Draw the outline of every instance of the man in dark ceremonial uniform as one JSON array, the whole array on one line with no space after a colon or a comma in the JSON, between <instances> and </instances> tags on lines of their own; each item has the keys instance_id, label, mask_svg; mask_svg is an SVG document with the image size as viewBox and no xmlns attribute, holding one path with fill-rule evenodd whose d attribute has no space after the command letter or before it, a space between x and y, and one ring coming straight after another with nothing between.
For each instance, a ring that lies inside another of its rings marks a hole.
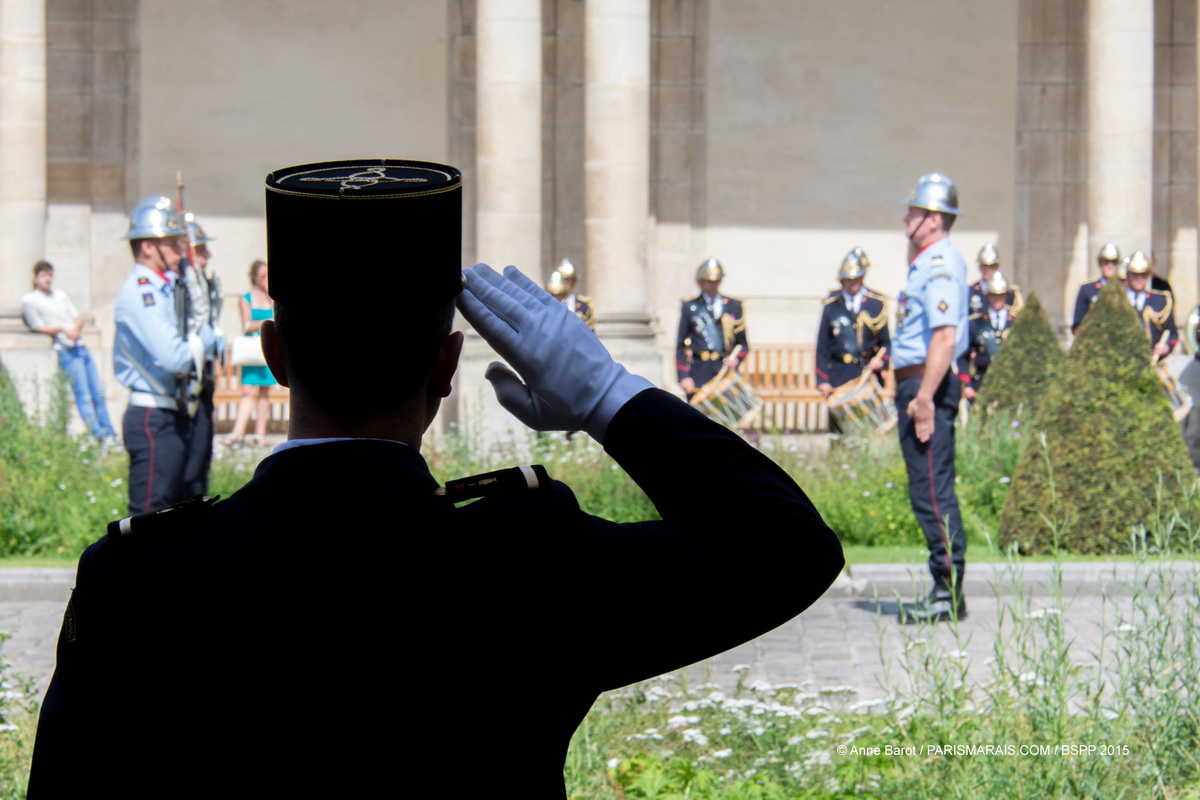
<instances>
[{"instance_id":1,"label":"man in dark ceremonial uniform","mask_svg":"<svg viewBox=\"0 0 1200 800\"><path fill-rule=\"evenodd\" d=\"M1016 320L1016 313L1007 302L1010 295L1010 287L1002 273L997 271L992 274L985 287L986 309L969 317L970 335L969 351L958 359L958 370L960 377L969 376L969 381L964 383L963 395L973 403L978 393L985 375L1004 338Z\"/></svg>"},{"instance_id":2,"label":"man in dark ceremonial uniform","mask_svg":"<svg viewBox=\"0 0 1200 800\"><path fill-rule=\"evenodd\" d=\"M264 353L274 375L291 390L290 438L262 462L247 485L220 503L199 498L160 513L121 520L83 554L59 641L56 672L42 707L28 797L361 797L391 794L414 798L490 794L512 767L511 748L461 746L477 735L478 685L515 695L536 684L503 732L521 748L521 796L563 798L562 767L569 740L599 693L707 658L782 624L820 597L844 564L839 542L793 479L733 433L618 364L580 320L512 266L502 275L483 265L461 271L461 176L452 166L378 159L306 165L273 172L267 177L267 239L275 317L261 328ZM437 484L420 454L421 438L451 387L464 337L451 330L456 303L465 318L502 359L485 372L502 406L532 429L587 431L655 502L661 520L618 524L590 515L539 465ZM384 297L414 294L424 301L403 315L356 321L363 347L347 352L338 315L330 315L328 270L353 242L382 232L405 246L374 251L384 261L372 288ZM650 575L676 573L756 600L672 619L668 632L644 622L643 592L610 592L613 564L636 564ZM696 504L692 469L721 476L721 491ZM621 623L621 647L597 646L596 630ZM345 392L345 376L370 373L372 392Z\"/></svg>"},{"instance_id":3,"label":"man in dark ceremonial uniform","mask_svg":"<svg viewBox=\"0 0 1200 800\"><path fill-rule=\"evenodd\" d=\"M577 294L573 290L574 282L566 279L558 270L552 272L545 285L545 289L556 299L563 303L566 308L576 314L591 330L595 331L596 321L596 314L591 298ZM570 264L564 257L563 262Z\"/></svg>"},{"instance_id":4,"label":"man in dark ceremonial uniform","mask_svg":"<svg viewBox=\"0 0 1200 800\"><path fill-rule=\"evenodd\" d=\"M676 352L677 379L689 398L718 374L724 365L736 370L749 353L744 302L740 298L729 297L720 293L719 286L724 277L723 266L711 256L697 268L696 279L701 293L694 298L682 300Z\"/></svg>"},{"instance_id":5,"label":"man in dark ceremonial uniform","mask_svg":"<svg viewBox=\"0 0 1200 800\"><path fill-rule=\"evenodd\" d=\"M969 313L974 314L983 312L987 306L986 297L986 286L991 277L1000 270L1000 261L998 251L993 243L987 241L981 249L977 258L981 276L979 280L970 286ZM1006 305L1018 314L1024 304L1019 288L1014 284L1008 283L1009 288L1006 298Z\"/></svg>"},{"instance_id":6,"label":"man in dark ceremonial uniform","mask_svg":"<svg viewBox=\"0 0 1200 800\"><path fill-rule=\"evenodd\" d=\"M1095 281L1089 282L1080 286L1075 305L1071 329L1072 334L1076 333L1084 318L1098 298L1101 290L1117 272L1117 266L1121 259L1120 251L1115 243L1109 242L1101 247L1097 255L1097 261L1101 276Z\"/></svg>"},{"instance_id":7,"label":"man in dark ceremonial uniform","mask_svg":"<svg viewBox=\"0 0 1200 800\"><path fill-rule=\"evenodd\" d=\"M815 372L818 389L826 399L839 387L860 377L865 369L872 369L880 382L889 357L884 351L890 347L886 300L884 296L866 288L864 284L865 273L871 262L861 247L855 247L843 260L838 273L842 289L833 291L823 302L823 311L817 339ZM841 429L836 420L829 416L830 433L840 433Z\"/></svg>"},{"instance_id":8,"label":"man in dark ceremonial uniform","mask_svg":"<svg viewBox=\"0 0 1200 800\"><path fill-rule=\"evenodd\" d=\"M1178 341L1178 332L1174 318L1172 297L1168 292L1147 288L1152 270L1151 262L1142 251L1136 251L1130 258L1127 268L1126 294L1138 317L1149 343L1155 362L1170 354Z\"/></svg>"}]
</instances>

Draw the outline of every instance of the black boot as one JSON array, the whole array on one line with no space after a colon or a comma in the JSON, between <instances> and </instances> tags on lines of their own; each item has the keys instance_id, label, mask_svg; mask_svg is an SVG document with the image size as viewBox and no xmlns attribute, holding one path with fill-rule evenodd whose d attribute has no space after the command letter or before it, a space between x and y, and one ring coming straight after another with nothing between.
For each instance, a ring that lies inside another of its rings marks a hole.
<instances>
[{"instance_id":1,"label":"black boot","mask_svg":"<svg viewBox=\"0 0 1200 800\"><path fill-rule=\"evenodd\" d=\"M956 620L964 620L967 616L965 601L961 592L957 593L957 603L954 594L944 587L935 587L926 598L915 603L901 603L898 615L899 623L906 624L932 623Z\"/></svg>"}]
</instances>

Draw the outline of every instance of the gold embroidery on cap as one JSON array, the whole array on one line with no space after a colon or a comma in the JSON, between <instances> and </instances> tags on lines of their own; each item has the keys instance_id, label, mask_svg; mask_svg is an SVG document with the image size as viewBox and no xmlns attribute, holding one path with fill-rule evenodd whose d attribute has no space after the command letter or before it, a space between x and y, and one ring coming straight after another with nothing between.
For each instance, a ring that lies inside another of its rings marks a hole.
<instances>
[{"instance_id":1,"label":"gold embroidery on cap","mask_svg":"<svg viewBox=\"0 0 1200 800\"><path fill-rule=\"evenodd\" d=\"M303 182L340 182L343 189L356 189L373 186L382 183L402 182L409 183L427 183L429 179L416 177L404 178L390 177L385 174L387 167L373 167L363 171L340 177L306 177L298 179Z\"/></svg>"}]
</instances>

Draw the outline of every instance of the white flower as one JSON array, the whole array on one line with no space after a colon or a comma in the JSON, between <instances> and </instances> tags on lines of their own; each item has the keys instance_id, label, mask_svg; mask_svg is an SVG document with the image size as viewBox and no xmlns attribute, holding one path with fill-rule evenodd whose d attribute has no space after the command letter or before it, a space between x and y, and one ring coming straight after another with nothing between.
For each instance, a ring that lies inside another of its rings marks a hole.
<instances>
[{"instance_id":1,"label":"white flower","mask_svg":"<svg viewBox=\"0 0 1200 800\"><path fill-rule=\"evenodd\" d=\"M688 728L682 732L684 741L696 744L700 746L707 746L709 743L709 738L698 729L694 728Z\"/></svg>"},{"instance_id":2,"label":"white flower","mask_svg":"<svg viewBox=\"0 0 1200 800\"><path fill-rule=\"evenodd\" d=\"M812 739L816 739L828 737L830 733L826 730L818 728L811 730L806 734L804 738L812 740Z\"/></svg>"},{"instance_id":3,"label":"white flower","mask_svg":"<svg viewBox=\"0 0 1200 800\"><path fill-rule=\"evenodd\" d=\"M863 494L864 497L869 497L871 496L871 492L869 491L864 491Z\"/></svg>"},{"instance_id":4,"label":"white flower","mask_svg":"<svg viewBox=\"0 0 1200 800\"><path fill-rule=\"evenodd\" d=\"M696 715L687 716L681 715L676 715L667 720L668 727L673 728L682 727L686 725L695 725L701 721L701 717Z\"/></svg>"},{"instance_id":5,"label":"white flower","mask_svg":"<svg viewBox=\"0 0 1200 800\"><path fill-rule=\"evenodd\" d=\"M122 478L116 478L107 485L114 488L122 484Z\"/></svg>"},{"instance_id":6,"label":"white flower","mask_svg":"<svg viewBox=\"0 0 1200 800\"><path fill-rule=\"evenodd\" d=\"M742 663L734 666L731 670L731 672L736 673L741 673L749 671L751 669L751 665Z\"/></svg>"},{"instance_id":7,"label":"white flower","mask_svg":"<svg viewBox=\"0 0 1200 800\"><path fill-rule=\"evenodd\" d=\"M610 759L606 762L608 769L615 769L620 765L620 760L614 757Z\"/></svg>"},{"instance_id":8,"label":"white flower","mask_svg":"<svg viewBox=\"0 0 1200 800\"><path fill-rule=\"evenodd\" d=\"M963 650L953 650L948 653L948 655L953 658L965 659L970 657L970 655L967 651Z\"/></svg>"},{"instance_id":9,"label":"white flower","mask_svg":"<svg viewBox=\"0 0 1200 800\"><path fill-rule=\"evenodd\" d=\"M119 516L119 512L118 509L113 509L109 512L111 516Z\"/></svg>"},{"instance_id":10,"label":"white flower","mask_svg":"<svg viewBox=\"0 0 1200 800\"><path fill-rule=\"evenodd\" d=\"M757 680L749 684L748 688L752 691L763 693L773 692L773 687L769 682L762 680Z\"/></svg>"},{"instance_id":11,"label":"white flower","mask_svg":"<svg viewBox=\"0 0 1200 800\"><path fill-rule=\"evenodd\" d=\"M1003 484L1007 484L1011 482L1011 477L1007 476L1006 476L999 478L999 482Z\"/></svg>"},{"instance_id":12,"label":"white flower","mask_svg":"<svg viewBox=\"0 0 1200 800\"><path fill-rule=\"evenodd\" d=\"M891 480L886 483L886 488L890 489L894 488L894 484Z\"/></svg>"},{"instance_id":13,"label":"white flower","mask_svg":"<svg viewBox=\"0 0 1200 800\"><path fill-rule=\"evenodd\" d=\"M1115 632L1120 633L1136 633L1138 629L1137 626L1127 623L1118 626L1115 630Z\"/></svg>"},{"instance_id":14,"label":"white flower","mask_svg":"<svg viewBox=\"0 0 1200 800\"><path fill-rule=\"evenodd\" d=\"M724 759L729 757L733 754L733 750L729 748L713 752L711 757L719 759Z\"/></svg>"},{"instance_id":15,"label":"white flower","mask_svg":"<svg viewBox=\"0 0 1200 800\"><path fill-rule=\"evenodd\" d=\"M728 727L723 727L719 729L718 733L723 736L727 736L732 733L732 729Z\"/></svg>"},{"instance_id":16,"label":"white flower","mask_svg":"<svg viewBox=\"0 0 1200 800\"><path fill-rule=\"evenodd\" d=\"M66 485L64 484L58 484L59 491L60 490L66 490Z\"/></svg>"}]
</instances>

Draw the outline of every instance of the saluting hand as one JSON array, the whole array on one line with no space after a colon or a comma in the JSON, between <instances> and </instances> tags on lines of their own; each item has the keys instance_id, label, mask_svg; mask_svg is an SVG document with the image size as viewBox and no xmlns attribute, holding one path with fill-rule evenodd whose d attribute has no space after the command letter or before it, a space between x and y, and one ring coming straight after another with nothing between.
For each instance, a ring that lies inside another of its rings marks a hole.
<instances>
[{"instance_id":1,"label":"saluting hand","mask_svg":"<svg viewBox=\"0 0 1200 800\"><path fill-rule=\"evenodd\" d=\"M931 439L934 428L934 405L931 397L923 397L918 394L909 404L907 408L907 415L914 421L917 440L924 443Z\"/></svg>"}]
</instances>

